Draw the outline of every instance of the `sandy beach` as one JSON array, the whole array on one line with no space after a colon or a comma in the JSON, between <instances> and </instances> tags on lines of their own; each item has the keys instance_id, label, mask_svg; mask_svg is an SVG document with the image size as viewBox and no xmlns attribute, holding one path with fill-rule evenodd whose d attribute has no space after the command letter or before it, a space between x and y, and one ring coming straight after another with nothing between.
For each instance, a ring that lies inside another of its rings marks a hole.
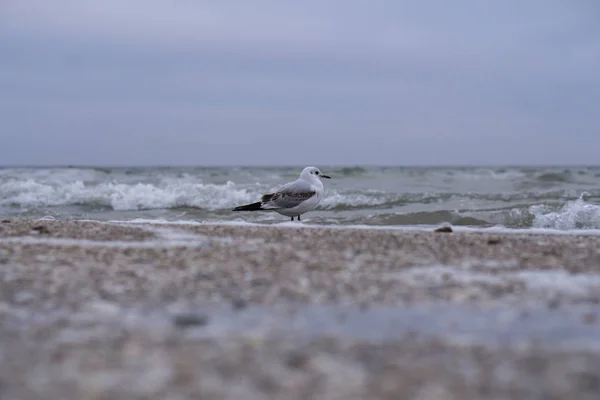
<instances>
[{"instance_id":1,"label":"sandy beach","mask_svg":"<svg viewBox=\"0 0 600 400\"><path fill-rule=\"evenodd\" d=\"M466 399L563 398L598 399L600 391L600 235L462 232L442 233L430 231L308 227L296 226L135 224L74 221L32 221L12 219L0 222L0 391L2 399L107 399L122 398L182 399L187 398L242 399Z\"/></svg>"}]
</instances>

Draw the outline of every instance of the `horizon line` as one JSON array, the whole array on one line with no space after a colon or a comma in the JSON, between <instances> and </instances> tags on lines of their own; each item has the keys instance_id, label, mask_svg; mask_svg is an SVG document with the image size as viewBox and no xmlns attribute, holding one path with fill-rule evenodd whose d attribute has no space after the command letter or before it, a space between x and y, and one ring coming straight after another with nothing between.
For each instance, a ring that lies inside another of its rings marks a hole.
<instances>
[{"instance_id":1,"label":"horizon line","mask_svg":"<svg viewBox=\"0 0 600 400\"><path fill-rule=\"evenodd\" d=\"M568 163L560 164L455 164L371 164L367 163L361 164L325 164L314 163L310 164L222 164L115 164L24 164L0 165L0 169L15 168L291 168L304 167L307 165L318 165L326 167L339 168L533 168L556 167L579 168L600 167L600 164L572 164Z\"/></svg>"}]
</instances>

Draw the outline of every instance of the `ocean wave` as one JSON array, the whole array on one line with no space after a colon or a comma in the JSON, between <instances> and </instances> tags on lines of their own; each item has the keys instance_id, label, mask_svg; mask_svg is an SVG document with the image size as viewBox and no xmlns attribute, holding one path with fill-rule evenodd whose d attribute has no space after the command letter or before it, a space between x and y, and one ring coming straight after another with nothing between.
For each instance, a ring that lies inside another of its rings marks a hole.
<instances>
[{"instance_id":1,"label":"ocean wave","mask_svg":"<svg viewBox=\"0 0 600 400\"><path fill-rule=\"evenodd\" d=\"M409 212L405 213L399 212L382 212L363 217L350 218L349 223L373 225L436 225L446 223L458 226L503 226L509 228L541 228L563 230L577 230L600 229L600 205L590 203L580 198L568 202L562 206L558 206L534 204L523 204L509 208L468 210L444 210Z\"/></svg>"},{"instance_id":2,"label":"ocean wave","mask_svg":"<svg viewBox=\"0 0 600 400\"><path fill-rule=\"evenodd\" d=\"M153 177L154 182L145 181L141 182L93 181L95 171L86 172L87 176L92 182L83 180L69 181L73 174L67 170L51 175L52 180L45 176L22 180L12 179L0 180L0 206L28 208L36 208L76 205L125 211L160 209L195 208L212 211L227 210L238 205L255 201L263 194L274 188L258 183L236 183L229 181L222 183L204 183L191 176L184 174L177 178L168 178ZM529 203L520 208L527 208L535 203L552 201L561 202L577 198L574 194L561 190L540 192L488 193L416 192L398 193L374 190L326 189L325 196L320 205L320 209L333 212L372 209L393 209L412 204L428 205L433 204L437 208L445 203L450 203L461 209L483 209L488 204L497 209L502 207L501 203L505 203L508 208L515 206L515 202ZM534 209L530 213L542 214L544 208ZM600 197L600 191L593 191L591 196Z\"/></svg>"},{"instance_id":3,"label":"ocean wave","mask_svg":"<svg viewBox=\"0 0 600 400\"><path fill-rule=\"evenodd\" d=\"M561 230L584 229L600 229L600 205L593 204L586 202L582 195L579 199L568 202L558 210L546 205L537 205L530 207L530 211L534 218L531 226L537 228L552 228Z\"/></svg>"},{"instance_id":4,"label":"ocean wave","mask_svg":"<svg viewBox=\"0 0 600 400\"><path fill-rule=\"evenodd\" d=\"M559 182L557 183L567 182L571 180L572 176L571 172L568 170L561 172L553 172L543 173L536 176L536 179L543 182Z\"/></svg>"},{"instance_id":5,"label":"ocean wave","mask_svg":"<svg viewBox=\"0 0 600 400\"><path fill-rule=\"evenodd\" d=\"M330 211L347 211L356 209L383 208L401 207L410 204L442 204L446 202L452 202L461 204L461 208L481 208L487 201L495 204L496 209L500 209L497 203L507 203L506 208L515 207L514 202L523 202L530 203L523 206L529 207L533 203L544 201L564 201L577 198L578 193L565 190L560 190L541 192L482 193L434 192L393 193L378 191L341 191L329 190L321 203L320 207ZM593 197L600 197L600 191L593 191Z\"/></svg>"},{"instance_id":6,"label":"ocean wave","mask_svg":"<svg viewBox=\"0 0 600 400\"><path fill-rule=\"evenodd\" d=\"M46 207L70 205L105 206L118 211L177 208L184 207L192 207L213 210L228 208L240 203L254 201L262 190L240 187L232 182L228 182L222 185L197 183L183 181L161 185L146 183L129 184L110 182L93 185L87 185L80 180L72 183L56 184L42 183L29 179L24 181L11 181L3 183L0 187L1 198L0 205L26 208L33 207Z\"/></svg>"},{"instance_id":7,"label":"ocean wave","mask_svg":"<svg viewBox=\"0 0 600 400\"><path fill-rule=\"evenodd\" d=\"M319 207L332 211L339 211L350 210L358 208L369 208L386 206L387 207L391 206L399 200L399 196L397 195L384 192L374 191L366 191L362 192L356 191L343 191L328 190Z\"/></svg>"}]
</instances>

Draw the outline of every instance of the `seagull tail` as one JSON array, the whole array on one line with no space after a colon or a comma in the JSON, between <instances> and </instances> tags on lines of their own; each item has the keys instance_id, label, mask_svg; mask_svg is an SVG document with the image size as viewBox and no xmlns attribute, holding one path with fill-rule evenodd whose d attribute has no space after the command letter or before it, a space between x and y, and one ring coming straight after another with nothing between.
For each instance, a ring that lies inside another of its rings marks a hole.
<instances>
[{"instance_id":1,"label":"seagull tail","mask_svg":"<svg viewBox=\"0 0 600 400\"><path fill-rule=\"evenodd\" d=\"M240 206L234 208L233 211L251 211L264 210L264 208L262 208L262 202L258 202L254 203Z\"/></svg>"}]
</instances>

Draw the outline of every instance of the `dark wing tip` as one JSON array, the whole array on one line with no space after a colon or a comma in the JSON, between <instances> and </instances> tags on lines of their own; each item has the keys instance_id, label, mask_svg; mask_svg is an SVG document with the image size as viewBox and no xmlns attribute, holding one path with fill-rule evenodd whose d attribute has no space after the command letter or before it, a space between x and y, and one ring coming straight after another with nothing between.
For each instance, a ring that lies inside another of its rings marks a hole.
<instances>
[{"instance_id":1,"label":"dark wing tip","mask_svg":"<svg viewBox=\"0 0 600 400\"><path fill-rule=\"evenodd\" d=\"M270 194L264 194L261 199L262 202L264 203L269 201L276 195L272 193L268 193Z\"/></svg>"}]
</instances>

